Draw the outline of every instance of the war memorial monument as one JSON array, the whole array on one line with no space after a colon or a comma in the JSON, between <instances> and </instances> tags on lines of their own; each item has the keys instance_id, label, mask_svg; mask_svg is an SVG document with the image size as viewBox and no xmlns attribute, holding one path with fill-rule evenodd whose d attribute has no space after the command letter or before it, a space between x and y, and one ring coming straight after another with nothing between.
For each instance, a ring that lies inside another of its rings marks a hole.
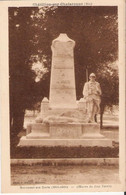
<instances>
[{"instance_id":1,"label":"war memorial monument","mask_svg":"<svg viewBox=\"0 0 126 195\"><path fill-rule=\"evenodd\" d=\"M52 53L52 58L51 75L50 88L49 101L46 97L42 100L41 107L41 111L39 115L34 122L28 124L26 132L26 136L21 137L20 141L18 146L76 146L112 146L112 141L104 137L100 132L100 125L98 124L92 119L89 120L89 115L92 115L91 110L87 109L87 101L82 97L78 102L76 99L75 77L74 68L74 53L75 41L69 38L66 33L61 33L58 37L52 41L52 47L51 45ZM95 102L99 107L100 100L99 98ZM99 96L101 92L98 84L97 83ZM88 84L85 84L84 91L86 90ZM92 105L94 104L90 104L90 109Z\"/></svg>"}]
</instances>

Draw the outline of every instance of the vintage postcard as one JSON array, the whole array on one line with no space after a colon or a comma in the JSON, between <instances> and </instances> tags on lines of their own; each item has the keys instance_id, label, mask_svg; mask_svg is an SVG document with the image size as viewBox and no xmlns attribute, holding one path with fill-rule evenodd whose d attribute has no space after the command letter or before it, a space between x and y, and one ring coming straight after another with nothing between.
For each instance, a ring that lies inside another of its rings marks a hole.
<instances>
[{"instance_id":1,"label":"vintage postcard","mask_svg":"<svg viewBox=\"0 0 126 195\"><path fill-rule=\"evenodd\" d=\"M0 120L2 132L2 192L7 193L36 193L87 192L125 192L125 167L126 163L125 158L125 0L82 0L78 1L70 0L57 1L59 0L47 1L42 0L40 1L0 1L0 20L1 28L0 39L1 43L0 62L1 96L0 94L1 116Z\"/></svg>"}]
</instances>

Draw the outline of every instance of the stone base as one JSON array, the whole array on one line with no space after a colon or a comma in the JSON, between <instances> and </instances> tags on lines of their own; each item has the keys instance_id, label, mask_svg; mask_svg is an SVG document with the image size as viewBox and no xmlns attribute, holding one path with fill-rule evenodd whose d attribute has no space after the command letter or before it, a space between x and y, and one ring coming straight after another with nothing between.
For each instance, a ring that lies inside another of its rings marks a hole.
<instances>
[{"instance_id":1,"label":"stone base","mask_svg":"<svg viewBox=\"0 0 126 195\"><path fill-rule=\"evenodd\" d=\"M50 124L40 123L35 123L28 125L26 136L21 138L18 146L48 146L46 147L53 146L69 146L67 147L74 146L104 146L102 147L108 146L112 147L112 140L109 140L104 137L100 132L100 126L96 123L90 123L92 124L86 123L64 123L50 122Z\"/></svg>"},{"instance_id":2,"label":"stone base","mask_svg":"<svg viewBox=\"0 0 126 195\"><path fill-rule=\"evenodd\" d=\"M95 138L89 139L46 139L48 138L44 139L27 139L26 136L23 136L20 140L19 144L18 145L18 146L23 147L30 147L28 146L40 147L44 146L49 147L61 146L63 147L82 146L91 146L89 147L97 146L108 147L112 147L112 141L104 138L98 139L93 139Z\"/></svg>"}]
</instances>

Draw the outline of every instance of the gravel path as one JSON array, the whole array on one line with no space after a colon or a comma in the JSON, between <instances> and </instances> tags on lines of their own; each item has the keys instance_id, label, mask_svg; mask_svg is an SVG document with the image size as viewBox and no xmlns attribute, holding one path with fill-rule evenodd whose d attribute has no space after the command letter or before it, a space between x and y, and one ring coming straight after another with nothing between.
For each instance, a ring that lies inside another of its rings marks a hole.
<instances>
[{"instance_id":1,"label":"gravel path","mask_svg":"<svg viewBox=\"0 0 126 195\"><path fill-rule=\"evenodd\" d=\"M26 165L12 165L11 168L11 177L12 185L20 185L41 184L95 184L99 184L101 183L106 184L106 183L110 184L115 183L119 183L118 172L118 167L116 166L89 166L85 165L81 166L50 166L34 165L30 166Z\"/></svg>"}]
</instances>

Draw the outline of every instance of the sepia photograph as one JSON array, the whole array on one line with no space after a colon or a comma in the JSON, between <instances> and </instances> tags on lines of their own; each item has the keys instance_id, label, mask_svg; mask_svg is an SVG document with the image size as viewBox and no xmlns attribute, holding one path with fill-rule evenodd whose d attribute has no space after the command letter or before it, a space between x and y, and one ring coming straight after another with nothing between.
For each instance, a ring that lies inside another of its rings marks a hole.
<instances>
[{"instance_id":1,"label":"sepia photograph","mask_svg":"<svg viewBox=\"0 0 126 195\"><path fill-rule=\"evenodd\" d=\"M33 3L32 6L8 6L8 56L9 116L9 127L8 132L10 184L12 188L16 187L20 190L38 190L38 192L45 192L45 190L51 190L51 192L70 191L76 192L93 191L112 191L113 186L123 185L120 178L121 155L124 153L120 149L120 144L124 144L124 140L120 143L120 138L125 136L124 129L120 128L120 103L123 99L119 97L123 93L120 89L120 69L121 65L120 60L119 17L119 10L118 5L114 6L104 5L95 6L91 2L86 4L78 2L74 3ZM121 186L120 191L124 191L124 186Z\"/></svg>"}]
</instances>

